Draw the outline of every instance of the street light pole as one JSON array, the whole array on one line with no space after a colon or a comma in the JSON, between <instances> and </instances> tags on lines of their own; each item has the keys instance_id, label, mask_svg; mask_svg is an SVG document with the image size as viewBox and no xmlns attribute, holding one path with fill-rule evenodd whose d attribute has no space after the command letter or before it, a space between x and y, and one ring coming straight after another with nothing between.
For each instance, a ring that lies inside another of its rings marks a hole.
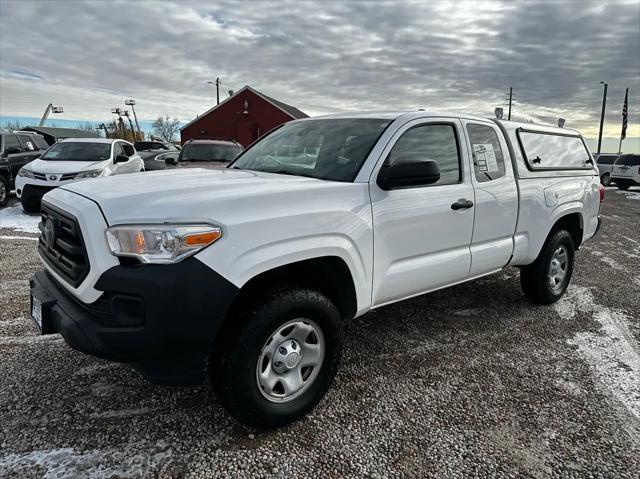
<instances>
[{"instance_id":1,"label":"street light pole","mask_svg":"<svg viewBox=\"0 0 640 479\"><path fill-rule=\"evenodd\" d=\"M597 153L600 154L601 150L601 146L603 130L603 126L604 122L606 105L607 94L608 84L603 81L599 83L604 85L603 94L602 106L598 141Z\"/></svg>"},{"instance_id":2,"label":"street light pole","mask_svg":"<svg viewBox=\"0 0 640 479\"><path fill-rule=\"evenodd\" d=\"M207 81L208 84L215 84L216 86L216 94L217 104L221 103L220 102L219 99L219 95L220 79L218 76L215 81L216 82L211 81Z\"/></svg>"}]
</instances>

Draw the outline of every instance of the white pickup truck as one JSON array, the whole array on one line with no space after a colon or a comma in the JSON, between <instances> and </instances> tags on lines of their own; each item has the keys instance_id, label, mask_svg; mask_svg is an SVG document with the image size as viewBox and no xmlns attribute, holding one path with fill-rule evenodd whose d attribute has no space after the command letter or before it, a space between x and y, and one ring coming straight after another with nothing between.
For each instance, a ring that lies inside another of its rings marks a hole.
<instances>
[{"instance_id":1,"label":"white pickup truck","mask_svg":"<svg viewBox=\"0 0 640 479\"><path fill-rule=\"evenodd\" d=\"M110 360L132 363L147 379L164 384L198 383L209 374L221 403L240 421L258 427L275 427L302 417L323 397L336 373L342 345L343 322L385 305L494 273L512 265L520 268L523 293L534 303L549 304L561 298L572 276L575 251L598 231L600 203L604 197L596 166L580 134L572 130L445 113L413 112L334 115L291 122L269 133L223 170L178 169L94 180L62 186L44 196L38 250L45 267L31 279L31 314L43 334L60 333L72 348Z\"/></svg>"}]
</instances>

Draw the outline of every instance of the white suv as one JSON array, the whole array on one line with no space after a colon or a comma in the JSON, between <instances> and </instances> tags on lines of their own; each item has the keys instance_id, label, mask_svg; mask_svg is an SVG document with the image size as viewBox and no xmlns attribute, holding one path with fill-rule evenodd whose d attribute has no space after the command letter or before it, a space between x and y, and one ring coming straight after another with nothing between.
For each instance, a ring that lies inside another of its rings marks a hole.
<instances>
[{"instance_id":1,"label":"white suv","mask_svg":"<svg viewBox=\"0 0 640 479\"><path fill-rule=\"evenodd\" d=\"M576 250L597 233L603 189L593 160L580 134L573 130L447 113L414 112L349 114L292 121L266 135L224 169L173 169L136 177L106 178L61 187L44 196L39 253L45 267L31 278L31 315L43 334L58 333L76 350L115 361L128 362L154 382L168 384L199 383L209 374L221 403L239 420L257 427L278 426L299 418L314 407L327 390L337 370L341 352L344 321L395 302L500 271L509 265L521 268L521 283L525 296L537 304L550 304L561 298L570 283Z\"/></svg>"},{"instance_id":2,"label":"white suv","mask_svg":"<svg viewBox=\"0 0 640 479\"><path fill-rule=\"evenodd\" d=\"M39 210L42 197L54 188L81 180L91 178L144 171L144 162L130 142L115 139L83 138L81 139L66 139L54 144L37 159L27 164L19 170L15 181L17 198L20 198L23 208L27 212L34 212Z\"/></svg>"},{"instance_id":3,"label":"white suv","mask_svg":"<svg viewBox=\"0 0 640 479\"><path fill-rule=\"evenodd\" d=\"M640 186L640 155L636 154L625 154L618 157L613 166L611 176L611 181L615 182L616 186L621 190L626 190L632 186Z\"/></svg>"}]
</instances>

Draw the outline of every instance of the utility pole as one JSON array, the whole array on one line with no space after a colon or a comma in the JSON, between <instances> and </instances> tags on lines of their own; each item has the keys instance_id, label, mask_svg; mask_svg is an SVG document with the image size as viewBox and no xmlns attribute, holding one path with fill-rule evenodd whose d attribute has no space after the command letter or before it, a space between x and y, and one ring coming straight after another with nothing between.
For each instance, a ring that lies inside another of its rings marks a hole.
<instances>
[{"instance_id":1,"label":"utility pole","mask_svg":"<svg viewBox=\"0 0 640 479\"><path fill-rule=\"evenodd\" d=\"M509 90L509 97L508 116L508 120L511 120L512 101L512 87L510 87Z\"/></svg>"},{"instance_id":2,"label":"utility pole","mask_svg":"<svg viewBox=\"0 0 640 479\"><path fill-rule=\"evenodd\" d=\"M137 131L139 136L139 139L142 140L142 136L141 132L137 118L136 112L134 107L135 103L135 99L129 99L124 101L126 106L131 106L132 111L133 113Z\"/></svg>"},{"instance_id":3,"label":"utility pole","mask_svg":"<svg viewBox=\"0 0 640 479\"><path fill-rule=\"evenodd\" d=\"M216 82L211 81L207 81L208 84L215 84L216 86L216 94L217 104L219 104L220 103L219 98L219 90L221 82L219 77L217 77L215 81Z\"/></svg>"},{"instance_id":4,"label":"utility pole","mask_svg":"<svg viewBox=\"0 0 640 479\"><path fill-rule=\"evenodd\" d=\"M604 85L602 105L600 125L599 132L597 152L599 155L601 151L601 146L603 130L603 126L604 122L606 105L607 94L608 84L603 81L599 83Z\"/></svg>"}]
</instances>

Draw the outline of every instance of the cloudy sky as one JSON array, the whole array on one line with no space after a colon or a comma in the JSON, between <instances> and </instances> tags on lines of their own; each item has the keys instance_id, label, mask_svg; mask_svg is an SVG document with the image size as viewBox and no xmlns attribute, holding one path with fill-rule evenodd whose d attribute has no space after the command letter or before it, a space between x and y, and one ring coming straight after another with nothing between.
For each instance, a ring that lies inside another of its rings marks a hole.
<instances>
[{"instance_id":1,"label":"cloudy sky","mask_svg":"<svg viewBox=\"0 0 640 479\"><path fill-rule=\"evenodd\" d=\"M205 83L220 76L224 89L238 89L246 83L311 115L352 110L447 109L491 116L496 106L505 106L509 86L514 88L513 118L554 123L559 116L588 136L597 135L603 79L610 83L605 136L619 137L624 87L629 87L630 125L627 136L640 137L640 1L605 1L417 2L299 1L290 3L244 2L145 2L0 0L0 116L39 116L48 102L64 106L63 119L102 120L110 117L110 107L121 106L125 97L136 98L139 117L150 118L164 113L188 121L215 103L215 86Z\"/></svg>"}]
</instances>

